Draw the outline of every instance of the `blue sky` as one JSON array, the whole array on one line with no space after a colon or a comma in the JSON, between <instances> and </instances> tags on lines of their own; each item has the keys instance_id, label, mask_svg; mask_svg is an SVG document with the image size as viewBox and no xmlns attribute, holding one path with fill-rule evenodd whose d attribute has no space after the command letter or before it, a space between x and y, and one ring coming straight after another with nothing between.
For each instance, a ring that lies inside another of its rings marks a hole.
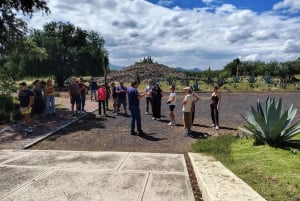
<instances>
[{"instance_id":1,"label":"blue sky","mask_svg":"<svg viewBox=\"0 0 300 201\"><path fill-rule=\"evenodd\" d=\"M275 4L281 1L279 0L222 0L218 1L211 1L212 4L216 5L220 5L225 3L234 5L239 8L244 9L248 9L253 10L257 12L261 12L271 10L274 4ZM188 9L202 7L206 6L206 3L205 3L200 0L153 0L149 0L147 1L156 4L161 5L170 8L174 8L172 7L178 6L182 8L186 8Z\"/></svg>"},{"instance_id":2,"label":"blue sky","mask_svg":"<svg viewBox=\"0 0 300 201\"><path fill-rule=\"evenodd\" d=\"M112 64L125 67L133 64L144 57L151 56L155 61L172 67L197 68L206 69L210 67L214 69L221 69L228 63L237 58L243 61L285 61L294 60L300 57L300 0L147 0L95 0L91 1L81 0L47 0L52 14L45 16L36 14L28 23L31 28L41 29L45 23L53 21L67 21L86 30L92 30L97 32L105 39L105 46L110 55L110 60Z\"/></svg>"}]
</instances>

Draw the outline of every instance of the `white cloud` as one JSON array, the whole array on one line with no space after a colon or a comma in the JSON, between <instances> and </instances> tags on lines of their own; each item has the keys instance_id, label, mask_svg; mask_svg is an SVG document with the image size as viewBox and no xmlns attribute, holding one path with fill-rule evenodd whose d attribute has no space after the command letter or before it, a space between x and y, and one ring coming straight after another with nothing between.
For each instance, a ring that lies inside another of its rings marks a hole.
<instances>
[{"instance_id":1,"label":"white cloud","mask_svg":"<svg viewBox=\"0 0 300 201\"><path fill-rule=\"evenodd\" d=\"M173 0L159 0L158 3L158 5L167 6L169 6L173 4Z\"/></svg>"},{"instance_id":2,"label":"white cloud","mask_svg":"<svg viewBox=\"0 0 300 201\"><path fill-rule=\"evenodd\" d=\"M242 59L269 61L273 60L282 61L299 58L299 50L296 45L300 46L296 41L299 41L300 26L300 17L284 17L271 12L259 14L249 10L241 10L230 4L224 4L211 10L199 8L190 10L177 8L170 9L141 0L92 0L88 3L84 0L63 0L48 0L51 14L47 16L35 15L28 24L32 27L41 28L46 22L57 21L69 22L84 29L97 31L105 40L105 45L110 55L110 62L116 65L127 66L146 56L151 56L160 63L175 67L180 66L190 68L194 67L220 69L229 62L238 57Z\"/></svg>"},{"instance_id":3,"label":"white cloud","mask_svg":"<svg viewBox=\"0 0 300 201\"><path fill-rule=\"evenodd\" d=\"M274 5L273 8L274 10L278 10L282 9L288 11L286 12L295 13L300 11L300 1L298 0L284 0Z\"/></svg>"}]
</instances>

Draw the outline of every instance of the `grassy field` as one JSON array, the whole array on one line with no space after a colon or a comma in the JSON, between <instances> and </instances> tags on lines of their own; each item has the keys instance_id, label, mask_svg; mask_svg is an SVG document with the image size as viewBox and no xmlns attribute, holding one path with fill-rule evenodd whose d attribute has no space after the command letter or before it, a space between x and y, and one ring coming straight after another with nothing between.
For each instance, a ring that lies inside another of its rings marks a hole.
<instances>
[{"instance_id":1,"label":"grassy field","mask_svg":"<svg viewBox=\"0 0 300 201\"><path fill-rule=\"evenodd\" d=\"M267 145L261 146L253 146L253 140L251 139L237 138L229 135L204 140L200 140L193 144L193 149L198 152L203 152L212 155L247 183L267 200L278 201L296 201L300 200L300 154L299 149L294 155L291 150L286 150L273 148ZM295 139L300 139L299 134Z\"/></svg>"}]
</instances>

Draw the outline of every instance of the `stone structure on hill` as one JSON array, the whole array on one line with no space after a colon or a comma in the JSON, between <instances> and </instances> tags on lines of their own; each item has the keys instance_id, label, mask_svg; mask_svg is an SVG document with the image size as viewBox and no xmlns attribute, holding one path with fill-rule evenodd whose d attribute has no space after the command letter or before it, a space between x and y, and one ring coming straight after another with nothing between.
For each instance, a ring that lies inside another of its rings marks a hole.
<instances>
[{"instance_id":1,"label":"stone structure on hill","mask_svg":"<svg viewBox=\"0 0 300 201\"><path fill-rule=\"evenodd\" d=\"M122 80L126 82L129 82L136 79L138 76L142 82L143 81L149 79L154 79L158 81L162 81L166 80L167 76L171 74L172 74L178 79L183 79L185 78L185 74L183 72L179 72L174 69L162 64L136 64L131 66L121 69L123 70L112 72L107 76L107 80L110 81L118 81Z\"/></svg>"}]
</instances>

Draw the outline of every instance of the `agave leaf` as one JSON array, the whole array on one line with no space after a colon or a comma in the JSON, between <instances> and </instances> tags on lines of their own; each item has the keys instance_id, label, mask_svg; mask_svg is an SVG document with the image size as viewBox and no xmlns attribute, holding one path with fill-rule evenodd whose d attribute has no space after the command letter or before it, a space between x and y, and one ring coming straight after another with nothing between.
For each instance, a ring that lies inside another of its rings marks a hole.
<instances>
[{"instance_id":1,"label":"agave leaf","mask_svg":"<svg viewBox=\"0 0 300 201\"><path fill-rule=\"evenodd\" d=\"M270 131L271 129L275 123L279 120L280 116L277 116L277 110L276 112L275 102L272 102L269 108L268 115L267 120L268 118L267 124Z\"/></svg>"},{"instance_id":2,"label":"agave leaf","mask_svg":"<svg viewBox=\"0 0 300 201\"><path fill-rule=\"evenodd\" d=\"M288 121L287 119L288 115L288 111L286 111L282 116L279 121L278 121L274 124L272 126L270 132L271 130L270 135L270 137L269 135L271 141L275 141L279 139L281 137L282 131L283 130L286 128L286 122Z\"/></svg>"},{"instance_id":3,"label":"agave leaf","mask_svg":"<svg viewBox=\"0 0 300 201\"><path fill-rule=\"evenodd\" d=\"M262 106L259 100L257 102L257 110L263 117L265 120L265 115L263 110L262 107Z\"/></svg>"},{"instance_id":4,"label":"agave leaf","mask_svg":"<svg viewBox=\"0 0 300 201\"><path fill-rule=\"evenodd\" d=\"M278 115L280 116L282 111L282 98L279 98L279 100L276 106L277 110L279 113Z\"/></svg>"},{"instance_id":5,"label":"agave leaf","mask_svg":"<svg viewBox=\"0 0 300 201\"><path fill-rule=\"evenodd\" d=\"M253 131L243 127L238 127L239 131L240 129L241 131L246 133L252 136L254 135L254 132Z\"/></svg>"},{"instance_id":6,"label":"agave leaf","mask_svg":"<svg viewBox=\"0 0 300 201\"><path fill-rule=\"evenodd\" d=\"M299 125L300 120L299 120L288 129L282 132L285 132L282 135L282 140L286 141L287 140L299 134L300 134L300 123Z\"/></svg>"},{"instance_id":7,"label":"agave leaf","mask_svg":"<svg viewBox=\"0 0 300 201\"><path fill-rule=\"evenodd\" d=\"M257 129L262 133L260 134L266 138L268 138L269 134L269 129L266 122L265 123L265 119L258 113L253 109L252 112L253 116L255 120L255 124Z\"/></svg>"}]
</instances>

